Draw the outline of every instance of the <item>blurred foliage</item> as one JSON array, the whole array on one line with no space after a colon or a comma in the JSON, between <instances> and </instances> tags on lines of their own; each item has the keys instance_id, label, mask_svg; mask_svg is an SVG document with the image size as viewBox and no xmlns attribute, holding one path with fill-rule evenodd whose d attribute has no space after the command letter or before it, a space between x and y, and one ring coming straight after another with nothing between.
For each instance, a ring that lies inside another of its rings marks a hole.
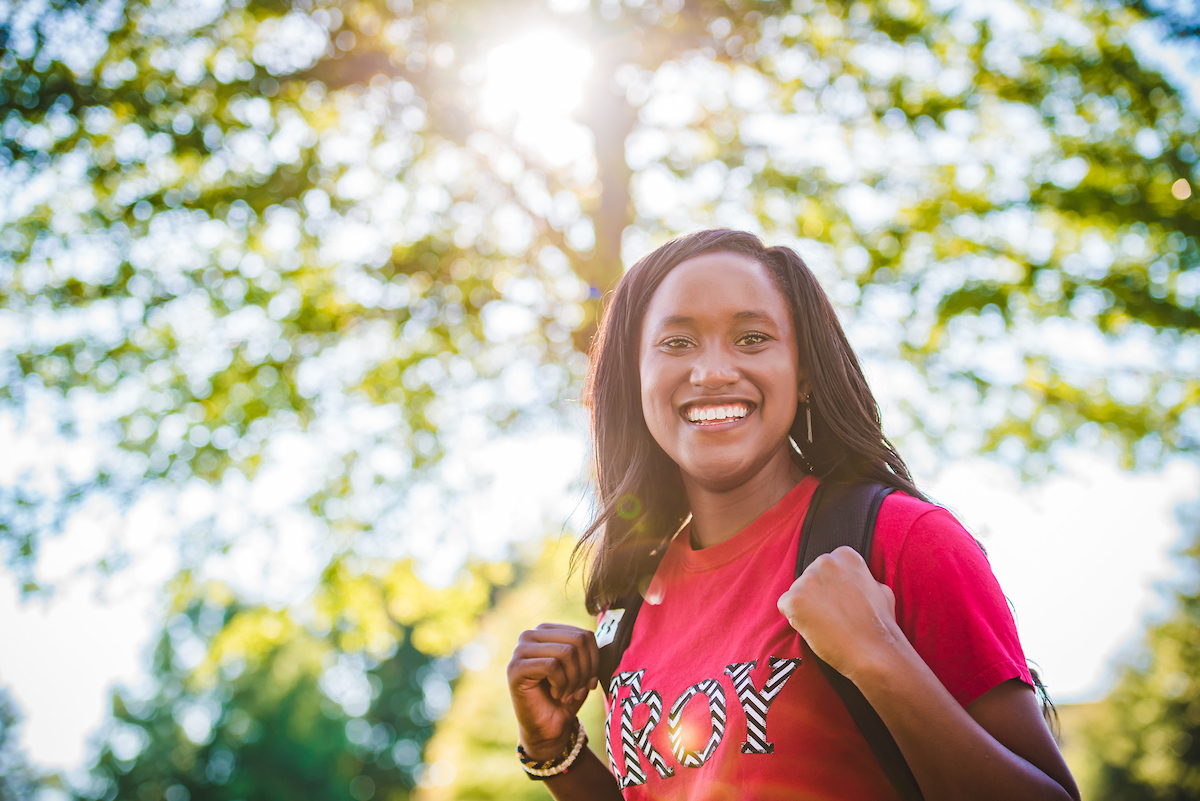
<instances>
[{"instance_id":1,"label":"blurred foliage","mask_svg":"<svg viewBox=\"0 0 1200 801\"><path fill-rule=\"evenodd\" d=\"M10 188L0 209L0 422L33 445L0 485L0 531L8 560L36 590L39 542L97 493L121 500L193 477L222 486L252 478L275 458L270 446L291 432L314 444L304 493L313 516L341 544L366 531L403 532L405 489L445 451L480 441L487 427L538 416L577 388L600 294L620 272L622 262L671 234L700 225L730 225L798 239L851 319L867 356L910 359L940 395L893 388L900 438L911 431L952 452L992 449L1036 471L1060 444L1111 442L1130 463L1196 449L1198 204L1192 199L1197 121L1169 81L1137 59L1129 41L1145 10L1082 0L961 6L912 0L783 3L651 0L542 4L533 0L295 0L177 3L170 0L28 0L0 10L0 181ZM492 49L539 25L553 25L591 45L592 66L581 111L542 131L538 119L485 119ZM211 548L226 547L238 533L213 527ZM121 564L120 542L99 564Z\"/></svg>"},{"instance_id":2,"label":"blurred foliage","mask_svg":"<svg viewBox=\"0 0 1200 801\"><path fill-rule=\"evenodd\" d=\"M569 585L563 583L574 542L568 538L547 540L542 553L521 575L521 580L498 595L496 603L480 622L481 633L467 669L455 686L454 697L447 715L440 722L426 752L427 763L441 767L437 779L422 786L415 796L418 801L450 801L454 799L503 799L513 801L550 798L543 785L529 781L516 760L517 728L508 693L505 665L520 633L537 622L556 622L591 628L595 622L583 612L582 590L577 574ZM604 722L603 692L593 691L579 714L595 751L602 754Z\"/></svg>"},{"instance_id":3,"label":"blurred foliage","mask_svg":"<svg viewBox=\"0 0 1200 801\"><path fill-rule=\"evenodd\" d=\"M1056 704L1056 711L1059 725L1058 740L1062 754L1075 780L1082 799L1097 799L1095 778L1098 766L1095 754L1090 745L1085 739L1087 732L1098 718L1104 716L1103 702L1070 704Z\"/></svg>"},{"instance_id":4,"label":"blurred foliage","mask_svg":"<svg viewBox=\"0 0 1200 801\"><path fill-rule=\"evenodd\" d=\"M1088 755L1082 766L1092 792L1089 797L1102 801L1183 801L1200 797L1200 670L1200 583L1193 572L1187 585L1176 592L1173 610L1168 620L1149 627L1139 659L1127 667L1111 695L1087 711L1087 725L1080 733ZM1200 538L1195 537L1196 522L1193 518L1193 544L1183 555L1190 561L1200 561Z\"/></svg>"},{"instance_id":5,"label":"blurred foliage","mask_svg":"<svg viewBox=\"0 0 1200 801\"><path fill-rule=\"evenodd\" d=\"M0 688L0 801L14 801L32 798L36 790L44 786L50 786L54 780L44 777L31 765L20 746L19 731L21 720L20 710L7 689Z\"/></svg>"},{"instance_id":6,"label":"blurred foliage","mask_svg":"<svg viewBox=\"0 0 1200 801\"><path fill-rule=\"evenodd\" d=\"M1170 36L1180 38L1197 37L1200 33L1200 5L1193 0L1124 0L1125 4L1139 13L1153 19L1162 24Z\"/></svg>"},{"instance_id":7,"label":"blurred foliage","mask_svg":"<svg viewBox=\"0 0 1200 801\"><path fill-rule=\"evenodd\" d=\"M254 476L281 434L303 432L322 447L309 470L321 478L309 500L316 517L346 536L379 524L401 504L397 484L438 455L464 403L478 420L504 423L523 407L546 408L582 368L557 317L575 319L588 288L572 278L562 256L539 239L505 228L518 212L509 187L479 161L515 156L498 142L473 155L450 140L456 126L438 123L439 70L410 70L437 41L466 33L448 6L391 11L373 3L180 5L133 0L128 3L26 3L6 7L7 46L2 53L0 155L7 187L0 250L4 343L0 400L27 429L46 413L64 438L95 437L100 456L65 466L20 465L30 473L0 489L0 526L10 559L30 578L39 536L57 526L93 491L131 497L155 480L220 482ZM485 308L506 295L520 302L515 334L485 338ZM513 382L499 381L517 362L534 365L536 381ZM530 174L525 188L539 203L552 199Z\"/></svg>"},{"instance_id":8,"label":"blurred foliage","mask_svg":"<svg viewBox=\"0 0 1200 801\"><path fill-rule=\"evenodd\" d=\"M421 755L434 723L450 704L450 685L460 670L453 654L475 639L479 614L490 601L492 567L479 567L451 587L435 591L413 577L410 563L376 564L356 573L340 562L330 569L336 573L309 606L287 612L242 603L221 583L195 584L186 574L176 582L173 609L154 655L150 687L127 690L114 697L113 716L87 786L77 789L80 798L182 801L208 799L290 799L308 797L359 801L407 798L426 768Z\"/></svg>"},{"instance_id":9,"label":"blurred foliage","mask_svg":"<svg viewBox=\"0 0 1200 801\"><path fill-rule=\"evenodd\" d=\"M910 3L858 4L842 16L818 5L800 28L807 58L797 59L778 88L782 106L799 118L816 113L849 128L855 167L817 166L797 147L792 165L773 160L768 148L750 192L779 217L801 219L804 233L832 242L842 269L856 273L859 303L868 310L898 303L908 316L894 329L902 348L934 384L959 390L957 413L935 403L909 411L936 441L974 408L987 434L978 445L1016 452L1048 452L1073 440L1111 440L1151 463L1165 449L1194 450L1197 371L1191 360L1196 348L1196 240L1200 206L1175 194L1191 196L1197 121L1163 77L1138 63L1126 33L1136 16L1087 4L1031 4L1015 25ZM787 131L795 138L830 135L818 125L799 123ZM1104 348L1121 339L1145 345L1137 354Z\"/></svg>"}]
</instances>

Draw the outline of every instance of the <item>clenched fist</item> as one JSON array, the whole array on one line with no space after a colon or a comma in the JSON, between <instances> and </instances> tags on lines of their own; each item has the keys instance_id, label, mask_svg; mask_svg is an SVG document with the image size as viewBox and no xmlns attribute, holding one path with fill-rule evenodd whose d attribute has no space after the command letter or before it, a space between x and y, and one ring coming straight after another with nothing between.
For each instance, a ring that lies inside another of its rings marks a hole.
<instances>
[{"instance_id":1,"label":"clenched fist","mask_svg":"<svg viewBox=\"0 0 1200 801\"><path fill-rule=\"evenodd\" d=\"M589 691L597 686L596 674L599 660L599 650L592 632L572 626L546 623L521 634L507 670L509 688L520 731L520 742L529 756L536 760L551 759L561 753L571 734L573 722Z\"/></svg>"},{"instance_id":2,"label":"clenched fist","mask_svg":"<svg viewBox=\"0 0 1200 801\"><path fill-rule=\"evenodd\" d=\"M844 546L817 558L778 600L778 608L797 632L802 636L814 653L852 681L856 673L886 663L889 649L905 639L895 620L895 596L889 587L876 581L859 553L850 547Z\"/></svg>"}]
</instances>

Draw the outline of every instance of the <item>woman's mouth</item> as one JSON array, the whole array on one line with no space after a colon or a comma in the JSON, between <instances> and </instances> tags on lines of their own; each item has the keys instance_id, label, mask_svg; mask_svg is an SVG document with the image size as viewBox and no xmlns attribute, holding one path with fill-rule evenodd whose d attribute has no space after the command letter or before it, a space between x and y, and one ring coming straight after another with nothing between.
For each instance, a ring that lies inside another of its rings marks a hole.
<instances>
[{"instance_id":1,"label":"woman's mouth","mask_svg":"<svg viewBox=\"0 0 1200 801\"><path fill-rule=\"evenodd\" d=\"M683 415L688 422L700 425L713 425L743 418L750 413L750 405L743 402L720 404L692 404L684 409Z\"/></svg>"}]
</instances>

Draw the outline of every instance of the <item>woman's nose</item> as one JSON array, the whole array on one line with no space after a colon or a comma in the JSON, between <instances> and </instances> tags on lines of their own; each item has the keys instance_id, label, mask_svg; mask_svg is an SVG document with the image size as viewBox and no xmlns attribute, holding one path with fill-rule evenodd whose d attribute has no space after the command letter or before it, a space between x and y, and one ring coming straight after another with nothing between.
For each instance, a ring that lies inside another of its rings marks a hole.
<instances>
[{"instance_id":1,"label":"woman's nose","mask_svg":"<svg viewBox=\"0 0 1200 801\"><path fill-rule=\"evenodd\" d=\"M738 380L738 373L730 361L719 354L713 353L698 358L692 370L691 379L693 386L709 389L716 389L734 383Z\"/></svg>"}]
</instances>

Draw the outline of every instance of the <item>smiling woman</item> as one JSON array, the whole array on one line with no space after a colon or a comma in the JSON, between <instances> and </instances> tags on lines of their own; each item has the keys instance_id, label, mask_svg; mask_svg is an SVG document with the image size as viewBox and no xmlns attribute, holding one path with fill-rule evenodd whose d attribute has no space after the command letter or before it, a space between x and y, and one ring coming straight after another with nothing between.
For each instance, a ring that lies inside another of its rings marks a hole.
<instances>
[{"instance_id":1,"label":"smiling woman","mask_svg":"<svg viewBox=\"0 0 1200 801\"><path fill-rule=\"evenodd\" d=\"M612 295L593 354L589 388L600 508L585 538L595 553L586 591L589 611L603 614L595 632L549 623L522 634L507 670L519 727L518 755L527 772L560 799L920 799L1078 799L1078 791L1043 720L1008 606L981 549L951 514L923 500L898 453L882 433L878 408L826 296L800 257L788 248L767 248L750 233L704 231L668 243L630 268ZM806 523L822 484L876 483L895 491L881 499L867 558L845 545L814 559L797 579L794 571L805 539L829 534ZM602 683L607 696L606 766L592 753L576 716L587 694ZM865 726L842 683L857 688L887 733ZM897 759L886 759L878 748L888 735Z\"/></svg>"},{"instance_id":2,"label":"smiling woman","mask_svg":"<svg viewBox=\"0 0 1200 801\"><path fill-rule=\"evenodd\" d=\"M640 347L641 402L646 423L652 437L678 467L688 498L695 497L702 487L736 489L750 483L778 499L804 476L794 459L788 438L799 400L808 398L807 378L800 373L798 352L787 304L766 267L746 256L732 253L708 253L689 260L665 276L645 313ZM780 478L786 485L777 489L749 477L761 473ZM739 492L736 500L757 507L756 501ZM703 543L706 533L694 529L692 537Z\"/></svg>"}]
</instances>

